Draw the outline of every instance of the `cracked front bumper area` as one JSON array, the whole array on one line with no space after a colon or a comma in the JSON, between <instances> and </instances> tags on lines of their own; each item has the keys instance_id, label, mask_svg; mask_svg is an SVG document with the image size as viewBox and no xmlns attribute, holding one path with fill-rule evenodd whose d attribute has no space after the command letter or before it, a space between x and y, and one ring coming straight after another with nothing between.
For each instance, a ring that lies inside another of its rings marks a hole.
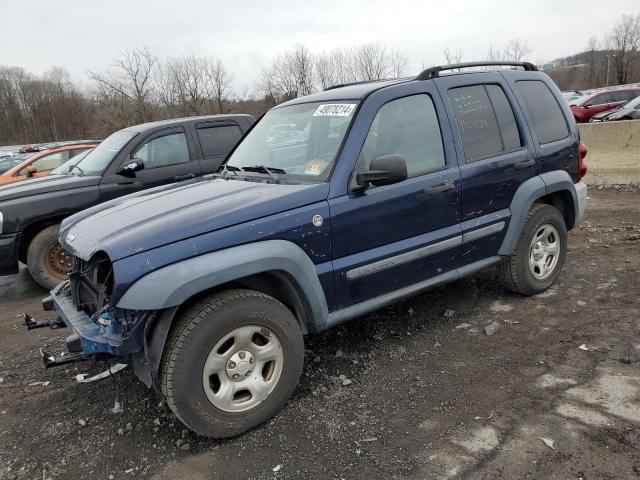
<instances>
[{"instance_id":1,"label":"cracked front bumper area","mask_svg":"<svg viewBox=\"0 0 640 480\"><path fill-rule=\"evenodd\" d=\"M51 296L42 300L44 311L55 311L58 317L57 323L62 322L70 329L71 334L67 339L68 350L73 354L80 354L87 358L126 357L143 349L144 317L136 321L122 322L115 320L107 324L105 322L99 323L82 310L74 305L69 280L58 285L51 293Z\"/></svg>"}]
</instances>

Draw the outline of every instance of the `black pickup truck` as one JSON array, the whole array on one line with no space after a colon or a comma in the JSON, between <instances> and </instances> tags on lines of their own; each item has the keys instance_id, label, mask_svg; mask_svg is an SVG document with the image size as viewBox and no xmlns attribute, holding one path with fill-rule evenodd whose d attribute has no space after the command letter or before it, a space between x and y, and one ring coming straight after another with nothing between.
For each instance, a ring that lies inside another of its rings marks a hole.
<instances>
[{"instance_id":1,"label":"black pickup truck","mask_svg":"<svg viewBox=\"0 0 640 480\"><path fill-rule=\"evenodd\" d=\"M51 175L0 187L0 275L16 274L19 269L18 261L26 263L33 278L46 289L52 289L69 274L73 263L72 258L58 243L59 223L68 216L108 200L141 190L196 177L201 175L215 172L238 141L255 121L251 115L215 115L166 120L128 127L112 134L65 175Z\"/></svg>"}]
</instances>

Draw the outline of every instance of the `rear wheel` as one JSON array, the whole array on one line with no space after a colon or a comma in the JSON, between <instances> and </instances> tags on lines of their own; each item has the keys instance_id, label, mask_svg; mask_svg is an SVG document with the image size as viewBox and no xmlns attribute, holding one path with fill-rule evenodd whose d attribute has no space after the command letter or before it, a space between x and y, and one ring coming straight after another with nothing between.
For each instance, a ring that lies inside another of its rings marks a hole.
<instances>
[{"instance_id":1,"label":"rear wheel","mask_svg":"<svg viewBox=\"0 0 640 480\"><path fill-rule=\"evenodd\" d=\"M554 206L538 204L532 207L526 219L518 243L514 252L507 261L498 266L499 279L508 290L525 295L534 295L542 292L550 287L559 276L566 257L567 241L567 233L565 221L560 212Z\"/></svg>"},{"instance_id":2,"label":"rear wheel","mask_svg":"<svg viewBox=\"0 0 640 480\"><path fill-rule=\"evenodd\" d=\"M202 435L215 438L232 437L258 425L275 415L286 403L296 386L303 367L304 349L301 331L294 316L282 303L271 297L252 290L230 290L206 297L186 310L172 330L164 353L160 382L169 407L186 426Z\"/></svg>"},{"instance_id":3,"label":"rear wheel","mask_svg":"<svg viewBox=\"0 0 640 480\"><path fill-rule=\"evenodd\" d=\"M55 286L66 279L71 271L73 264L73 256L61 247L58 241L59 225L51 225L38 233L33 239L29 245L27 251L27 265L31 274L35 281L48 290L52 290Z\"/></svg>"}]
</instances>

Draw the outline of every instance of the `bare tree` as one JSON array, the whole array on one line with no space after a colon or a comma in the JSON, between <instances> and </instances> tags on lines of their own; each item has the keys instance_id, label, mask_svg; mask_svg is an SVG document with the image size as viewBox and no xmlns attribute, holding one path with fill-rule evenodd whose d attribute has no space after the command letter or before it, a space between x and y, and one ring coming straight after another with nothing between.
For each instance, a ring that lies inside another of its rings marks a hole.
<instances>
[{"instance_id":1,"label":"bare tree","mask_svg":"<svg viewBox=\"0 0 640 480\"><path fill-rule=\"evenodd\" d=\"M259 91L274 105L281 102L312 93L314 86L314 59L307 47L298 44L294 49L274 58L269 66L261 71L257 86Z\"/></svg>"},{"instance_id":2,"label":"bare tree","mask_svg":"<svg viewBox=\"0 0 640 480\"><path fill-rule=\"evenodd\" d=\"M147 48L124 49L119 58L115 60L112 66L104 72L88 71L88 77L96 83L98 97L101 97L100 102L105 105L110 103L122 109L126 106L133 106L135 115L134 120L138 123L142 123L151 119L150 103L152 92L152 76L158 60ZM126 111L122 110L121 115L126 116Z\"/></svg>"},{"instance_id":3,"label":"bare tree","mask_svg":"<svg viewBox=\"0 0 640 480\"><path fill-rule=\"evenodd\" d=\"M487 60L492 61L503 61L505 58L505 54L503 50L495 48L492 43L491 45L490 43L489 48L486 57Z\"/></svg>"},{"instance_id":4,"label":"bare tree","mask_svg":"<svg viewBox=\"0 0 640 480\"><path fill-rule=\"evenodd\" d=\"M219 59L211 59L205 63L205 72L208 88L208 94L211 101L215 102L217 109L217 113L228 113L229 110L228 103L232 78L230 73Z\"/></svg>"},{"instance_id":5,"label":"bare tree","mask_svg":"<svg viewBox=\"0 0 640 480\"><path fill-rule=\"evenodd\" d=\"M600 82L600 76L601 65L600 56L598 53L599 47L599 43L596 37L592 36L587 43L586 55L587 69L585 72L585 79L589 88L592 88L598 86Z\"/></svg>"},{"instance_id":6,"label":"bare tree","mask_svg":"<svg viewBox=\"0 0 640 480\"><path fill-rule=\"evenodd\" d=\"M518 38L514 38L507 43L504 50L504 60L518 62L523 61L524 59L531 51L526 40L522 40Z\"/></svg>"},{"instance_id":7,"label":"bare tree","mask_svg":"<svg viewBox=\"0 0 640 480\"><path fill-rule=\"evenodd\" d=\"M376 43L371 43L359 46L354 49L352 54L353 65L356 77L360 80L366 81L386 78L389 73L389 66L387 57L386 48Z\"/></svg>"},{"instance_id":8,"label":"bare tree","mask_svg":"<svg viewBox=\"0 0 640 480\"><path fill-rule=\"evenodd\" d=\"M632 68L638 58L638 49L640 45L640 14L635 15L622 15L617 22L608 37L612 49L613 61L615 66L616 78L618 84L623 84L627 83Z\"/></svg>"},{"instance_id":9,"label":"bare tree","mask_svg":"<svg viewBox=\"0 0 640 480\"><path fill-rule=\"evenodd\" d=\"M463 54L464 53L460 50L452 51L451 52L447 46L443 52L447 64L457 64L462 62Z\"/></svg>"},{"instance_id":10,"label":"bare tree","mask_svg":"<svg viewBox=\"0 0 640 480\"><path fill-rule=\"evenodd\" d=\"M395 49L388 53L389 73L388 77L395 78L400 78L408 74L407 73L409 63L407 57L403 55L400 51Z\"/></svg>"}]
</instances>

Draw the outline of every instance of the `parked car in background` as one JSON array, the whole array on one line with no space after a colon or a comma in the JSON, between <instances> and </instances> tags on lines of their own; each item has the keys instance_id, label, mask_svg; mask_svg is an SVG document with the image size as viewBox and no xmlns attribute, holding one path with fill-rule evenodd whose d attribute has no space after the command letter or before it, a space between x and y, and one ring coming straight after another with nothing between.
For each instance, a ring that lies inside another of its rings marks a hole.
<instances>
[{"instance_id":1,"label":"parked car in background","mask_svg":"<svg viewBox=\"0 0 640 480\"><path fill-rule=\"evenodd\" d=\"M18 165L29 158L35 154L33 153L20 153L15 155L9 156L5 156L4 158L0 158L0 175L4 173L10 169Z\"/></svg>"},{"instance_id":2,"label":"parked car in background","mask_svg":"<svg viewBox=\"0 0 640 480\"><path fill-rule=\"evenodd\" d=\"M617 108L592 116L589 122L596 122L620 120L627 120L640 119L640 95L634 99L629 101L621 106Z\"/></svg>"},{"instance_id":3,"label":"parked car in background","mask_svg":"<svg viewBox=\"0 0 640 480\"><path fill-rule=\"evenodd\" d=\"M584 123L589 121L592 116L616 108L640 95L640 88L630 88L628 89L620 89L603 91L586 95L570 102L570 108L577 123Z\"/></svg>"},{"instance_id":4,"label":"parked car in background","mask_svg":"<svg viewBox=\"0 0 640 480\"><path fill-rule=\"evenodd\" d=\"M563 98L571 105L574 102L579 98L587 94L584 92L577 90L573 90L575 91L563 92L562 93Z\"/></svg>"},{"instance_id":5,"label":"parked car in background","mask_svg":"<svg viewBox=\"0 0 640 480\"><path fill-rule=\"evenodd\" d=\"M105 201L144 189L193 178L216 171L237 142L253 123L254 117L247 115L215 115L167 120L128 127L113 134L103 141L65 174L49 175L23 182L0 186L0 275L15 274L19 269L19 261L26 263L34 279L45 288L50 289L66 278L73 264L73 257L58 244L59 223L68 216Z\"/></svg>"},{"instance_id":6,"label":"parked car in background","mask_svg":"<svg viewBox=\"0 0 640 480\"><path fill-rule=\"evenodd\" d=\"M64 175L72 172L75 166L85 157L86 157L91 150L86 151L81 153L75 156L55 169L50 171L48 175Z\"/></svg>"},{"instance_id":7,"label":"parked car in background","mask_svg":"<svg viewBox=\"0 0 640 480\"><path fill-rule=\"evenodd\" d=\"M0 185L11 183L34 177L38 177L48 175L50 171L60 166L67 161L77 155L94 148L98 145L99 141L83 141L76 144L68 142L61 144L53 144L44 149L32 154L20 163L10 168L0 175Z\"/></svg>"},{"instance_id":8,"label":"parked car in background","mask_svg":"<svg viewBox=\"0 0 640 480\"><path fill-rule=\"evenodd\" d=\"M46 367L97 357L124 357L147 387L155 386L180 421L199 434L218 438L237 435L271 418L283 407L296 386L305 360L303 333L319 332L417 293L495 266L506 289L528 296L546 291L559 277L567 254L567 232L577 225L587 201L585 150L569 108L552 80L530 63L483 62L433 67L415 77L339 86L282 104L268 111L232 152L220 173L179 185L168 185L101 204L66 219L60 229L60 242L76 258L70 279L56 287L42 305L72 330L67 342L70 353L59 359L43 352ZM522 68L456 73L458 68L514 65Z\"/></svg>"}]
</instances>

